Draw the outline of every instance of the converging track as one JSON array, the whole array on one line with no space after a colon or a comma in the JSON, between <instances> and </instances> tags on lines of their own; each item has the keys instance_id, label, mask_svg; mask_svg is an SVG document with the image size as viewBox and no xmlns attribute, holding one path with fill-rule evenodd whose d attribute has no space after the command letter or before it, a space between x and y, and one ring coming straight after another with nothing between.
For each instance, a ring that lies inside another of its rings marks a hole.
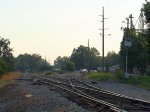
<instances>
[{"instance_id":1,"label":"converging track","mask_svg":"<svg viewBox=\"0 0 150 112\"><path fill-rule=\"evenodd\" d=\"M59 92L63 94L68 94L69 99L75 101L80 104L80 105L91 109L96 112L150 112L150 102L148 102L130 97L119 94L109 91L102 89L86 83L82 81L75 79L61 79L44 77L38 76L34 76L34 79L38 80L36 81L47 85L50 85L54 90Z\"/></svg>"}]
</instances>

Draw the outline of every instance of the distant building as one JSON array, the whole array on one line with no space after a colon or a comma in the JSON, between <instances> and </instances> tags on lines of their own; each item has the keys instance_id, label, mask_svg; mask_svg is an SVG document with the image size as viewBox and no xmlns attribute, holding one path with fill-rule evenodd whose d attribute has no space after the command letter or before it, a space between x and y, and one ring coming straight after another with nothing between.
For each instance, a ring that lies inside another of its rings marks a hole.
<instances>
[{"instance_id":1,"label":"distant building","mask_svg":"<svg viewBox=\"0 0 150 112\"><path fill-rule=\"evenodd\" d=\"M80 73L87 73L89 71L86 69L80 69Z\"/></svg>"},{"instance_id":2,"label":"distant building","mask_svg":"<svg viewBox=\"0 0 150 112\"><path fill-rule=\"evenodd\" d=\"M110 72L115 72L115 71L120 69L120 65L116 65L109 67L109 69Z\"/></svg>"},{"instance_id":3,"label":"distant building","mask_svg":"<svg viewBox=\"0 0 150 112\"><path fill-rule=\"evenodd\" d=\"M97 67L97 71L101 72L102 70L103 72L103 67ZM104 67L104 71L106 71L106 67Z\"/></svg>"},{"instance_id":4,"label":"distant building","mask_svg":"<svg viewBox=\"0 0 150 112\"><path fill-rule=\"evenodd\" d=\"M113 65L115 66L108 67L104 67L104 71L106 71L115 72L115 71L120 69L120 65ZM103 72L103 67L97 67L97 71L101 72L102 70Z\"/></svg>"}]
</instances>

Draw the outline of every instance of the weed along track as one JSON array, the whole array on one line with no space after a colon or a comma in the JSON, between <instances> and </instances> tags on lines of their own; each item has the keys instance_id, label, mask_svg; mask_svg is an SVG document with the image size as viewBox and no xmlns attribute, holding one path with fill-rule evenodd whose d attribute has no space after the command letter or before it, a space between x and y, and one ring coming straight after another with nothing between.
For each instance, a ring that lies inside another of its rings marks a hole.
<instances>
[{"instance_id":1,"label":"weed along track","mask_svg":"<svg viewBox=\"0 0 150 112\"><path fill-rule=\"evenodd\" d=\"M48 85L50 89L51 89L58 92L69 99L70 100L87 109L98 112L138 112L149 112L150 110L150 102L143 101L138 99L134 99L134 98L115 93L99 88L89 84L83 82L76 79L63 79L49 78L45 77L35 76L34 78L38 79L37 80L37 82Z\"/></svg>"}]
</instances>

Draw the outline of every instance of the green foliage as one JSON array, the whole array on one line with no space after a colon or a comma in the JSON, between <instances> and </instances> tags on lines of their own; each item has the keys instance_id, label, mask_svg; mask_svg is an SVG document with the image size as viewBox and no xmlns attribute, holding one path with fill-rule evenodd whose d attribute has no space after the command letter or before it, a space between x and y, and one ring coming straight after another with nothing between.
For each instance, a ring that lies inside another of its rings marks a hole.
<instances>
[{"instance_id":1,"label":"green foliage","mask_svg":"<svg viewBox=\"0 0 150 112\"><path fill-rule=\"evenodd\" d=\"M73 62L69 61L66 63L65 70L66 70L71 72L75 70L75 64Z\"/></svg>"},{"instance_id":2,"label":"green foliage","mask_svg":"<svg viewBox=\"0 0 150 112\"><path fill-rule=\"evenodd\" d=\"M90 73L88 74L88 78L101 81L113 81L117 82L115 81L119 82L117 81L124 83L130 84L133 85L147 89L150 89L150 76L131 76L127 79L125 79L124 74L124 72L120 70L120 71L115 72L117 73Z\"/></svg>"},{"instance_id":3,"label":"green foliage","mask_svg":"<svg viewBox=\"0 0 150 112\"><path fill-rule=\"evenodd\" d=\"M105 58L105 63L106 67L110 67L111 66L120 64L120 61L119 54L118 54L113 51L112 52L108 52L106 57Z\"/></svg>"},{"instance_id":4,"label":"green foliage","mask_svg":"<svg viewBox=\"0 0 150 112\"><path fill-rule=\"evenodd\" d=\"M0 37L0 73L1 75L9 71L13 70L14 59L12 53L13 49L12 51L12 48L10 48L10 41L7 39L3 39L5 38Z\"/></svg>"},{"instance_id":5,"label":"green foliage","mask_svg":"<svg viewBox=\"0 0 150 112\"><path fill-rule=\"evenodd\" d=\"M129 78L124 81L126 83L136 85L143 88L148 89L150 89L150 77L148 76L130 76Z\"/></svg>"},{"instance_id":6,"label":"green foliage","mask_svg":"<svg viewBox=\"0 0 150 112\"><path fill-rule=\"evenodd\" d=\"M88 76L90 79L100 80L101 81L105 81L114 79L114 78L113 74L109 73L101 72L103 73L96 72L98 73L95 72L91 72L93 73L89 73Z\"/></svg>"},{"instance_id":7,"label":"green foliage","mask_svg":"<svg viewBox=\"0 0 150 112\"><path fill-rule=\"evenodd\" d=\"M123 70L117 70L114 74L117 80L123 81L125 79L125 75L123 74L125 74Z\"/></svg>"},{"instance_id":8,"label":"green foliage","mask_svg":"<svg viewBox=\"0 0 150 112\"><path fill-rule=\"evenodd\" d=\"M10 49L10 41L7 39L3 39L5 38L0 37L0 57L5 57L6 58L12 56L12 51L13 51L11 47Z\"/></svg>"},{"instance_id":9,"label":"green foliage","mask_svg":"<svg viewBox=\"0 0 150 112\"><path fill-rule=\"evenodd\" d=\"M66 63L70 60L69 57L63 56L65 57L58 56L54 62L54 66L55 68L64 70L66 66Z\"/></svg>"},{"instance_id":10,"label":"green foliage","mask_svg":"<svg viewBox=\"0 0 150 112\"><path fill-rule=\"evenodd\" d=\"M127 29L124 30L124 34L123 39L121 43L120 52L119 51L121 62L122 68L125 69L126 57L126 52L128 52L128 71L132 73L133 73L133 69L135 68L139 69L137 70L140 71L144 73L146 70L147 57L148 57L147 49L145 43L146 45L146 41L144 37L141 33L136 33L136 31L133 27L132 29L128 29L130 38L131 38L132 46L127 48L127 47L124 46L125 39L127 36Z\"/></svg>"},{"instance_id":11,"label":"green foliage","mask_svg":"<svg viewBox=\"0 0 150 112\"><path fill-rule=\"evenodd\" d=\"M39 71L50 70L51 68L50 64L45 60L41 58L41 56L37 54L35 54L31 55L26 53L24 54L19 55L16 59L15 69L23 72L35 72Z\"/></svg>"},{"instance_id":12,"label":"green foliage","mask_svg":"<svg viewBox=\"0 0 150 112\"><path fill-rule=\"evenodd\" d=\"M124 73L122 70L119 70L114 73L100 72L95 73L93 72L88 74L88 76L91 80L92 79L103 81L109 81L107 80L112 81L119 81L120 82L125 80Z\"/></svg>"},{"instance_id":13,"label":"green foliage","mask_svg":"<svg viewBox=\"0 0 150 112\"><path fill-rule=\"evenodd\" d=\"M146 19L147 30L144 31L146 32L143 32L143 36L146 41L145 46L145 47L147 51L147 63L149 67L150 63L150 4L148 1L145 5L144 3L143 12L144 10L144 15Z\"/></svg>"},{"instance_id":14,"label":"green foliage","mask_svg":"<svg viewBox=\"0 0 150 112\"><path fill-rule=\"evenodd\" d=\"M100 56L99 58L99 53L97 49L93 47L94 48L89 48L81 45L76 49L74 49L71 55L71 60L75 65L75 67L77 70L85 68L92 69L96 69L97 65L98 67Z\"/></svg>"},{"instance_id":15,"label":"green foliage","mask_svg":"<svg viewBox=\"0 0 150 112\"><path fill-rule=\"evenodd\" d=\"M66 71L74 71L75 69L75 64L71 61L69 57L63 56L65 57L58 56L54 62L54 68Z\"/></svg>"},{"instance_id":16,"label":"green foliage","mask_svg":"<svg viewBox=\"0 0 150 112\"><path fill-rule=\"evenodd\" d=\"M144 3L144 14L146 18L146 22L149 23L150 23L150 3L146 3L145 5Z\"/></svg>"},{"instance_id":17,"label":"green foliage","mask_svg":"<svg viewBox=\"0 0 150 112\"><path fill-rule=\"evenodd\" d=\"M0 76L1 76L8 71L8 68L6 63L1 57L0 60Z\"/></svg>"}]
</instances>

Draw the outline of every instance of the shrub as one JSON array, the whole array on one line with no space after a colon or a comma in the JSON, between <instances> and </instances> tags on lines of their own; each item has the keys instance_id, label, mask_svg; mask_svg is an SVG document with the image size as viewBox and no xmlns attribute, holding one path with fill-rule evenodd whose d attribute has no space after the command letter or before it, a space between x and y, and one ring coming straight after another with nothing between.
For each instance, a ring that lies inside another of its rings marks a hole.
<instances>
[{"instance_id":1,"label":"shrub","mask_svg":"<svg viewBox=\"0 0 150 112\"><path fill-rule=\"evenodd\" d=\"M120 80L124 80L125 78L124 71L122 70L117 70L115 73L116 79Z\"/></svg>"},{"instance_id":2,"label":"shrub","mask_svg":"<svg viewBox=\"0 0 150 112\"><path fill-rule=\"evenodd\" d=\"M66 70L71 72L75 70L75 64L73 62L69 61L68 61L65 66L65 70Z\"/></svg>"},{"instance_id":3,"label":"shrub","mask_svg":"<svg viewBox=\"0 0 150 112\"><path fill-rule=\"evenodd\" d=\"M94 79L104 81L109 80L113 78L113 74L102 72L103 73L99 73L91 72L93 73L89 73L88 77L92 79Z\"/></svg>"},{"instance_id":4,"label":"shrub","mask_svg":"<svg viewBox=\"0 0 150 112\"><path fill-rule=\"evenodd\" d=\"M7 69L7 65L5 61L1 58L0 59L0 76L2 76L5 72L6 74L8 67Z\"/></svg>"}]
</instances>

